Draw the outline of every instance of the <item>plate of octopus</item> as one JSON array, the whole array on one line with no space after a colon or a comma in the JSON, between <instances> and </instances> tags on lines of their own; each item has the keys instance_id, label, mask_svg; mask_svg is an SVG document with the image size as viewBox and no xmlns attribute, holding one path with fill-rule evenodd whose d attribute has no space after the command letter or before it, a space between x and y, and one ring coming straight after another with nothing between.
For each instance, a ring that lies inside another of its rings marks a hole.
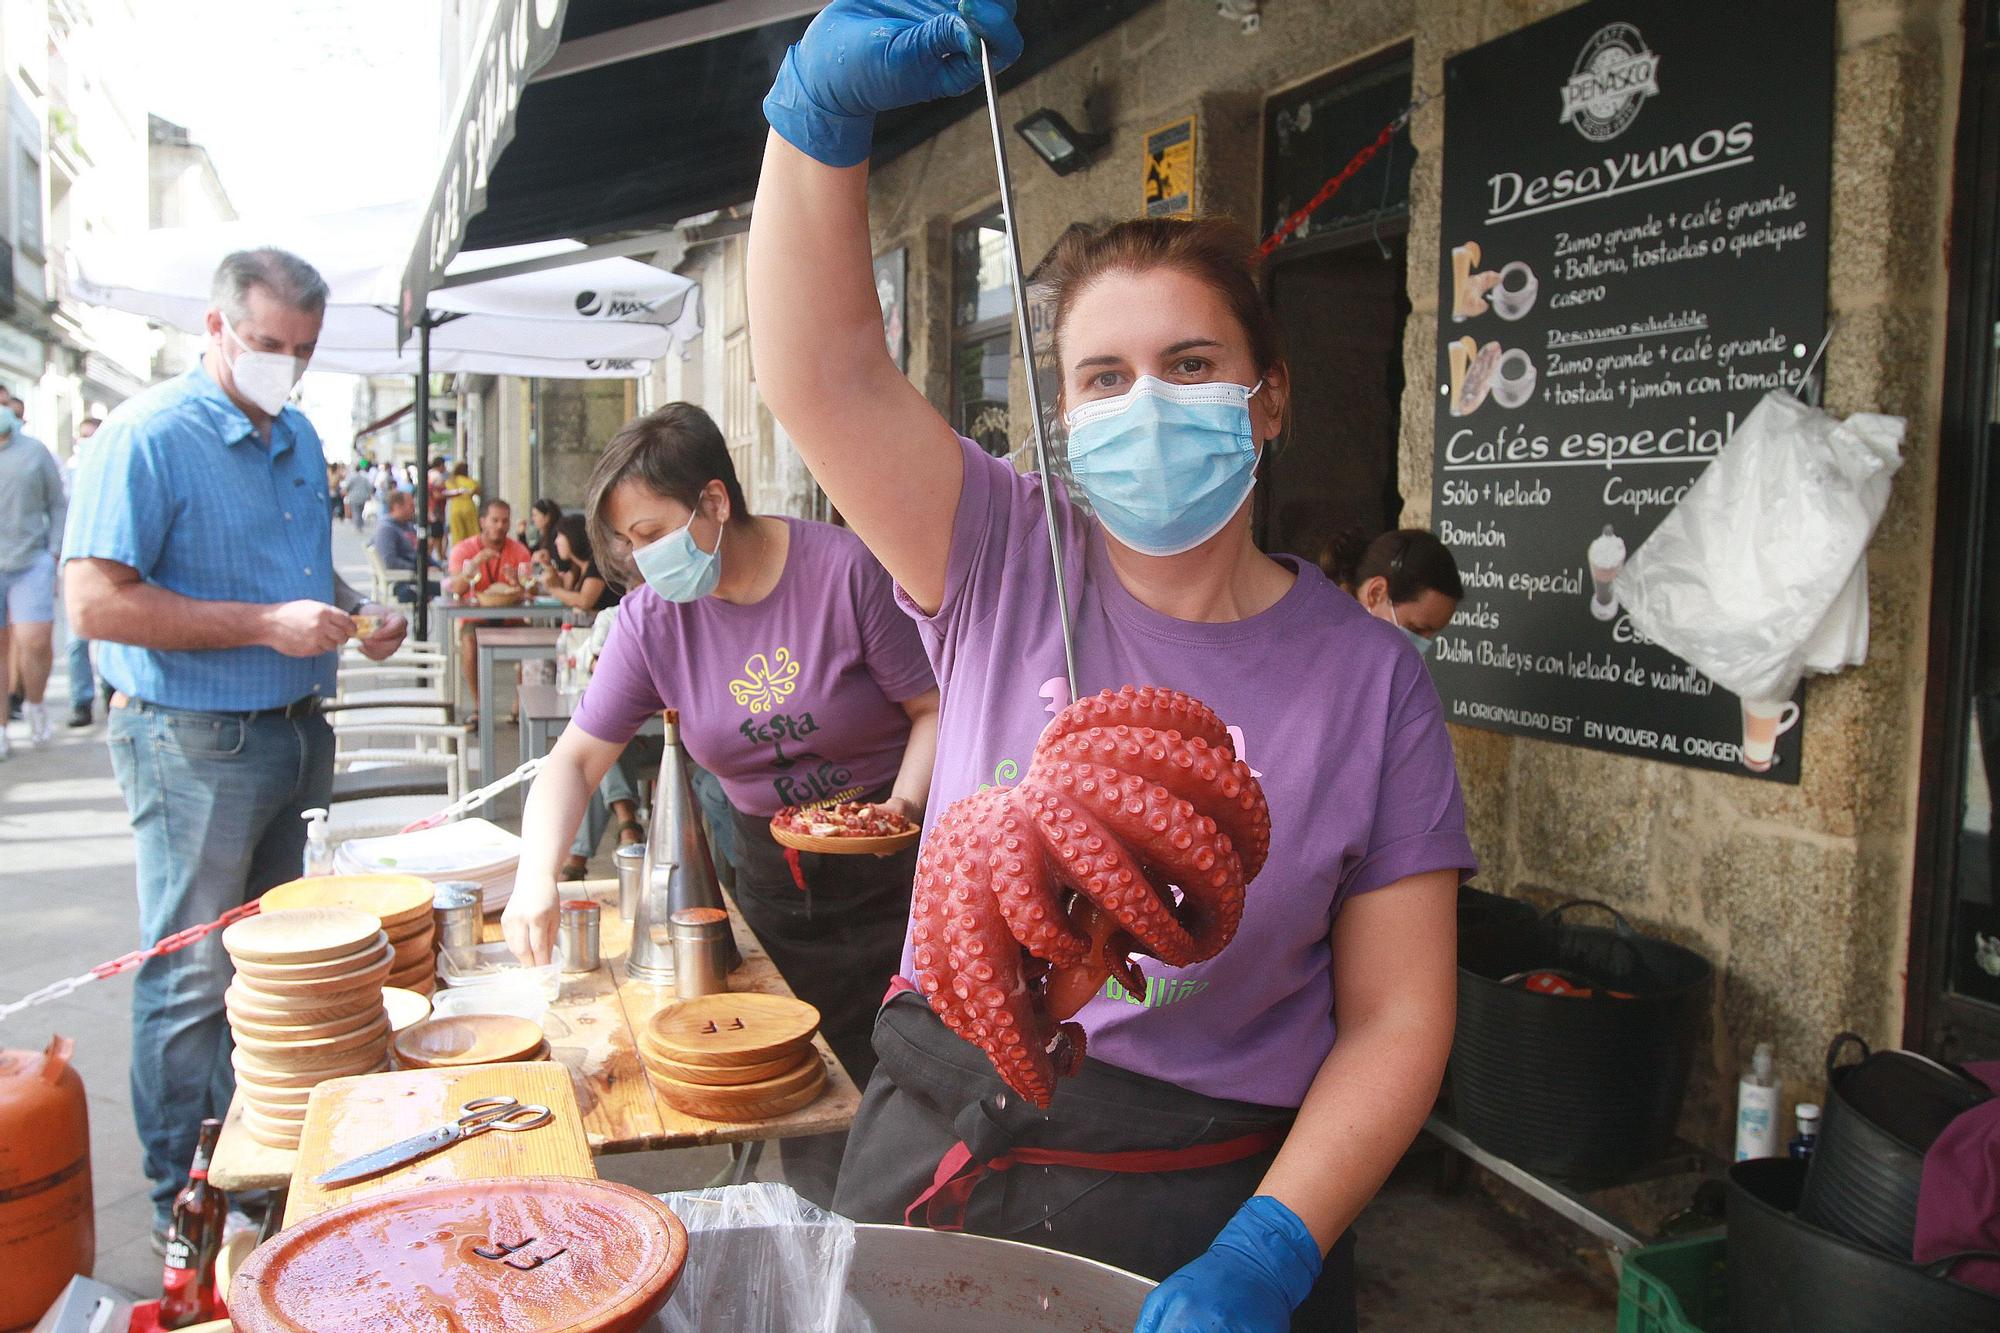
<instances>
[{"instance_id":1,"label":"plate of octopus","mask_svg":"<svg viewBox=\"0 0 2000 1333\"><path fill-rule=\"evenodd\" d=\"M836 855L893 854L917 842L922 829L897 813L867 803L851 801L782 809L769 823L773 838L781 845L801 851Z\"/></svg>"}]
</instances>

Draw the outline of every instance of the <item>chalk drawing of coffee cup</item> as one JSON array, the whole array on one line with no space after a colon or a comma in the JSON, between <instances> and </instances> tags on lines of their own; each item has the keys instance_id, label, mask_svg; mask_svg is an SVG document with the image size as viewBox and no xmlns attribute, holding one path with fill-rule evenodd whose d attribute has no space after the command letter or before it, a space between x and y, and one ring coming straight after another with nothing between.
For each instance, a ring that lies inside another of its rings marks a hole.
<instances>
[{"instance_id":1,"label":"chalk drawing of coffee cup","mask_svg":"<svg viewBox=\"0 0 2000 1333\"><path fill-rule=\"evenodd\" d=\"M1590 609L1595 619L1608 622L1616 616L1619 606L1611 586L1626 562L1627 546L1610 525L1606 525L1599 536L1590 542L1587 553L1593 587Z\"/></svg>"},{"instance_id":2,"label":"chalk drawing of coffee cup","mask_svg":"<svg viewBox=\"0 0 2000 1333\"><path fill-rule=\"evenodd\" d=\"M1493 386L1493 382L1502 354L1499 342L1489 341L1482 346L1470 337L1464 337L1451 344L1448 349L1451 373L1450 414L1455 417L1468 416L1484 404Z\"/></svg>"},{"instance_id":3,"label":"chalk drawing of coffee cup","mask_svg":"<svg viewBox=\"0 0 2000 1333\"><path fill-rule=\"evenodd\" d=\"M1523 407L1532 398L1537 380L1537 371L1530 354L1521 348L1507 349L1499 358L1490 390L1492 399L1501 406L1511 410Z\"/></svg>"},{"instance_id":4,"label":"chalk drawing of coffee cup","mask_svg":"<svg viewBox=\"0 0 2000 1333\"><path fill-rule=\"evenodd\" d=\"M1743 740L1740 754L1743 765L1754 772L1766 772L1772 767L1777 738L1794 727L1800 719L1800 709L1796 703L1788 700L1745 700L1741 701L1743 728Z\"/></svg>"},{"instance_id":5,"label":"chalk drawing of coffee cup","mask_svg":"<svg viewBox=\"0 0 2000 1333\"><path fill-rule=\"evenodd\" d=\"M1505 265L1494 275L1495 281L1486 293L1487 300L1495 314L1506 320L1513 321L1521 319L1532 311L1538 298L1538 279L1532 268L1523 261L1516 260Z\"/></svg>"}]
</instances>

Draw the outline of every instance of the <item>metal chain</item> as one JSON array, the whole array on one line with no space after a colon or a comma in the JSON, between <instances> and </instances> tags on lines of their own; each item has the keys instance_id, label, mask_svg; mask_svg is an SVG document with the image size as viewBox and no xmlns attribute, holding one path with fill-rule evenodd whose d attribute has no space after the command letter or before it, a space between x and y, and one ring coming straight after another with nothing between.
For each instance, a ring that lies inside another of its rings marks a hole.
<instances>
[{"instance_id":1,"label":"metal chain","mask_svg":"<svg viewBox=\"0 0 2000 1333\"><path fill-rule=\"evenodd\" d=\"M1311 215L1328 202L1406 126L1416 111L1429 100L1428 93L1419 96L1383 129L1375 140L1358 151L1341 171L1327 181L1308 203L1288 216L1259 247L1259 258L1267 257L1277 250Z\"/></svg>"}]
</instances>

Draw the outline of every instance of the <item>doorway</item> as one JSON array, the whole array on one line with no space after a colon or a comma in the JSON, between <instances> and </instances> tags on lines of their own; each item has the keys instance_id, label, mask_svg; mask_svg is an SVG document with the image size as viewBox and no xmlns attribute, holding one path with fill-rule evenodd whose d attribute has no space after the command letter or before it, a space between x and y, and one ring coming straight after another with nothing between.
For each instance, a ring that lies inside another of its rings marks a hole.
<instances>
[{"instance_id":1,"label":"doorway","mask_svg":"<svg viewBox=\"0 0 2000 1333\"><path fill-rule=\"evenodd\" d=\"M1965 13L1967 48L1957 142L1948 351L1941 429L1929 660L1906 1002L1905 1045L1950 1060L2000 1058L2000 893L1996 893L1993 792L2000 783L2000 458L2000 158L2000 2L1972 0Z\"/></svg>"},{"instance_id":2,"label":"doorway","mask_svg":"<svg viewBox=\"0 0 2000 1333\"><path fill-rule=\"evenodd\" d=\"M1405 128L1275 252L1266 273L1267 292L1282 329L1292 380L1290 426L1264 462L1256 514L1258 539L1264 549L1314 560L1336 534L1371 538L1395 525L1402 509L1397 466L1405 326L1409 312L1406 272L1410 146ZM1263 231L1268 235L1402 111L1410 99L1411 61L1405 47L1273 96L1266 105Z\"/></svg>"}]
</instances>

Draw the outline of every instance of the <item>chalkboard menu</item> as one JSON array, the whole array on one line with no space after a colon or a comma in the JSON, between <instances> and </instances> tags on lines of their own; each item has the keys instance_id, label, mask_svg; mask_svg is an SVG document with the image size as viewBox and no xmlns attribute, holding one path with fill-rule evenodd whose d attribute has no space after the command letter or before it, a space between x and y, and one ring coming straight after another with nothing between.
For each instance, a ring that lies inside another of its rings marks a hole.
<instances>
[{"instance_id":1,"label":"chalkboard menu","mask_svg":"<svg viewBox=\"0 0 2000 1333\"><path fill-rule=\"evenodd\" d=\"M1431 659L1451 722L1796 783L1801 730L1797 701L1740 701L1634 631L1609 583L1769 389L1798 392L1825 328L1833 47L1833 0L1595 0L1446 62L1433 528L1458 559L1466 596Z\"/></svg>"}]
</instances>

